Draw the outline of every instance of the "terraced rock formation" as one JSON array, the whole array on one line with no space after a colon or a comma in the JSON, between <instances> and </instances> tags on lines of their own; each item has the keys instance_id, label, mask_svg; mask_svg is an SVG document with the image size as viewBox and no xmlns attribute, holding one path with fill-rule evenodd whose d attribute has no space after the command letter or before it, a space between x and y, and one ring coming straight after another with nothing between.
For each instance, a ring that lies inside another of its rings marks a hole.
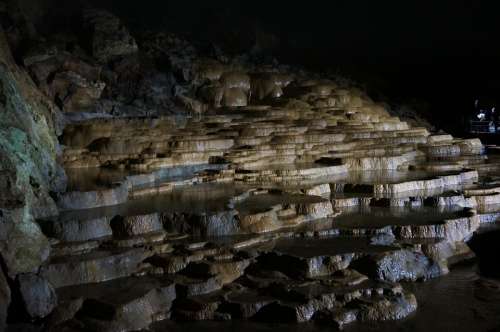
<instances>
[{"instance_id":1,"label":"terraced rock formation","mask_svg":"<svg viewBox=\"0 0 500 332\"><path fill-rule=\"evenodd\" d=\"M16 270L2 248L2 268L8 280L0 272L0 304L10 302L10 289L15 289L10 306L24 313L10 322L31 321L49 331L133 331L154 329L155 322L166 320L247 320L296 323L314 321L339 328L355 322L400 320L417 311L419 301L399 283L425 280L445 275L453 264L475 256L466 243L476 231L495 224L500 214L499 158L487 155L479 139L458 139L445 134L435 134L422 127L413 127L391 114L385 105L373 101L362 90L338 81L291 68L259 66L184 55L180 62L173 49L165 50L162 43L177 44L181 41L160 35L138 44L110 13L89 10L84 17L92 32L92 62L67 51L25 56L24 63L33 78L47 103L62 113L61 154L58 160L67 174L67 190L49 190L50 179L37 183L38 173L18 175L17 190L25 185L39 190L39 199L47 198L55 213L36 214L37 223L24 221L47 244L32 267ZM141 49L151 57L169 57L174 69L182 69L187 82L169 96L154 93L153 86L167 86L166 74L152 71L131 82L138 90L127 89L125 80L146 69L137 54ZM26 157L8 149L7 156L21 158L17 166L38 162L36 170L47 166L34 152ZM10 217L14 207L2 199L1 224L22 225ZM38 211L30 190L19 194L31 210ZM7 74L15 65L9 61L2 82L17 82ZM21 117L38 119L38 114L26 109ZM46 123L40 127L55 136L56 132ZM15 238L0 238L7 245L15 243ZM36 138L30 146L39 152ZM134 103L125 102L133 94Z\"/></svg>"},{"instance_id":2,"label":"terraced rock formation","mask_svg":"<svg viewBox=\"0 0 500 332\"><path fill-rule=\"evenodd\" d=\"M478 140L455 139L448 135L433 135L424 128L412 128L357 91L339 87L333 82L304 80L300 78L291 79L283 93L267 102L256 100L254 105L213 108L208 102L202 113L180 120L167 116L148 118L95 118L66 125L61 143L65 146L62 159L69 178L69 191L59 196L58 205L62 212L59 218L43 220L42 228L52 240L52 256L42 268L41 275L57 289L62 303L76 301L81 305L75 317L63 323L101 331L144 329L156 320L214 320L245 319L286 322L325 321L338 327L356 321L400 320L418 309L416 298L397 282L424 280L446 274L451 265L474 255L465 243L481 225L483 210L496 203L500 193L481 188L479 172L486 165L495 168L483 154L483 147ZM126 291L119 287L138 287L142 291ZM123 293L126 298L117 301L112 294Z\"/></svg>"}]
</instances>

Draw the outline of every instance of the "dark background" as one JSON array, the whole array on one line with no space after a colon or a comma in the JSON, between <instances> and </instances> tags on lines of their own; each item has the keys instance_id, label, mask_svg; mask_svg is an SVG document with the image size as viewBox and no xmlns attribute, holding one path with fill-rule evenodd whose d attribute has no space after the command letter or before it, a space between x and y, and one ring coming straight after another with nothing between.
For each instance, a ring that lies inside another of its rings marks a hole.
<instances>
[{"instance_id":1,"label":"dark background","mask_svg":"<svg viewBox=\"0 0 500 332\"><path fill-rule=\"evenodd\" d=\"M109 9L123 19L132 31L145 28L169 30L187 35L194 39L215 42L229 52L236 53L247 52L255 45L256 36L260 36L261 52L275 56L280 62L301 65L313 70L338 72L362 83L376 96L382 95L395 102L415 102L437 127L459 134L467 117L473 110L473 100L479 97L483 103L495 105L500 85L500 64L499 11L494 1L464 0L446 1L380 1L342 0L320 1L223 1L89 0L93 5ZM57 5L50 15L79 6L78 1L55 1Z\"/></svg>"}]
</instances>

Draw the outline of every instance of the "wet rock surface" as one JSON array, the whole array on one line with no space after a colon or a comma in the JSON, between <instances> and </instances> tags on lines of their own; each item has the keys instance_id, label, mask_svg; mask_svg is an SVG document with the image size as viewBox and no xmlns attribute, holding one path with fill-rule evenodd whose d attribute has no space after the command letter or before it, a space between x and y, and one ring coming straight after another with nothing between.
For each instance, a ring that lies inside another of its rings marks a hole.
<instances>
[{"instance_id":1,"label":"wet rock surface","mask_svg":"<svg viewBox=\"0 0 500 332\"><path fill-rule=\"evenodd\" d=\"M359 262L358 270L366 273L370 276L378 280L385 280L394 282L403 281L411 281L424 280L439 276L441 273L440 267L434 262L421 253L417 253L407 250L397 251L381 254L371 256Z\"/></svg>"},{"instance_id":2,"label":"wet rock surface","mask_svg":"<svg viewBox=\"0 0 500 332\"><path fill-rule=\"evenodd\" d=\"M500 158L485 153L480 140L455 138L401 121L386 105L373 100L362 90L337 77L328 77L275 63L261 64L244 57L209 56L175 34L152 32L133 34L116 15L99 9L87 9L81 13L83 38L54 36L31 41L32 48L15 50L22 66L13 61L5 37L1 36L0 70L6 111L0 114L0 319L0 329L6 320L11 294L22 303L35 328L57 331L126 331L197 328L186 321L204 321L206 329L219 320L224 328L257 322L265 330L270 322L298 329L295 323L316 322L315 328L361 328L418 317L421 306L416 280L436 284L449 273L453 265L475 257L469 246L479 233L495 230L500 213ZM481 281L480 289L496 289L495 282ZM23 322L11 317L12 328Z\"/></svg>"}]
</instances>

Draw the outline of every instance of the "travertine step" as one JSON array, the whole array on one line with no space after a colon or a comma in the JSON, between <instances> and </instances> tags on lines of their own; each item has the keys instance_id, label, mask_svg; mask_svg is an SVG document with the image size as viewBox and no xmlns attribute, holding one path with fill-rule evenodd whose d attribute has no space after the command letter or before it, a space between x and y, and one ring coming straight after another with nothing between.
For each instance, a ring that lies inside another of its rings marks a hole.
<instances>
[{"instance_id":1,"label":"travertine step","mask_svg":"<svg viewBox=\"0 0 500 332\"><path fill-rule=\"evenodd\" d=\"M101 250L94 251L83 255L54 257L45 265L41 267L40 274L50 282L56 288L67 286L101 282L129 276L140 271L142 262L148 257L152 255L152 252L141 248L136 249L107 251Z\"/></svg>"},{"instance_id":2,"label":"travertine step","mask_svg":"<svg viewBox=\"0 0 500 332\"><path fill-rule=\"evenodd\" d=\"M172 304L176 297L175 284L168 278L156 277L127 277L100 283L65 287L58 289L57 293L61 304L80 302L78 319L82 321L88 326L100 331L129 331L142 329L148 327L151 323L168 318L171 310ZM57 308L56 311L62 312L67 308Z\"/></svg>"},{"instance_id":3,"label":"travertine step","mask_svg":"<svg viewBox=\"0 0 500 332\"><path fill-rule=\"evenodd\" d=\"M67 318L68 323L99 331L126 331L144 329L158 320L212 320L245 319L287 322L326 321L340 327L355 321L378 321L402 319L417 309L416 298L395 282L424 280L448 273L448 266L474 255L465 243L481 226L498 220L499 190L475 183L495 173L500 164L481 155L483 148L479 140L457 139L445 134L438 136L390 115L385 106L374 102L358 89L341 87L334 82L281 77L278 73L253 74L201 63L194 75L207 84L200 89L200 100L182 95L179 100L200 114L183 117L89 119L67 125L62 137L64 166L68 169L70 190L58 198L59 207L64 211L58 219L39 221L52 244L51 257L39 273L58 289L61 315ZM248 105L249 100L263 105Z\"/></svg>"}]
</instances>

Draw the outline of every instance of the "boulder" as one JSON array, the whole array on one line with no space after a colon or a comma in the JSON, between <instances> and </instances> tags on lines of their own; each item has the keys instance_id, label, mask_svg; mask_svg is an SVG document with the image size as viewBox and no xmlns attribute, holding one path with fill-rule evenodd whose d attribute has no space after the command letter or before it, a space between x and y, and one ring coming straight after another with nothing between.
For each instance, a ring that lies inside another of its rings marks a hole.
<instances>
[{"instance_id":1,"label":"boulder","mask_svg":"<svg viewBox=\"0 0 500 332\"><path fill-rule=\"evenodd\" d=\"M58 111L36 87L25 71L18 67L11 55L3 30L0 30L0 116L0 174L2 174L0 182L0 206L3 210L0 217L0 253L6 265L8 274L12 277L19 273L34 271L48 257L50 248L49 243L34 220L40 218L59 214L56 206L48 192L59 192L65 189L65 173L56 161L60 148L56 139Z\"/></svg>"},{"instance_id":2,"label":"boulder","mask_svg":"<svg viewBox=\"0 0 500 332\"><path fill-rule=\"evenodd\" d=\"M93 82L88 80L77 73L70 71L60 72L56 74L52 83L51 89L57 103L60 105L64 112L87 112L91 111L96 102L100 97L105 87L105 83L99 81Z\"/></svg>"},{"instance_id":3,"label":"boulder","mask_svg":"<svg viewBox=\"0 0 500 332\"><path fill-rule=\"evenodd\" d=\"M57 296L51 284L45 279L34 274L22 274L18 276L18 280L21 297L26 311L31 318L42 318L49 315L57 305Z\"/></svg>"},{"instance_id":4,"label":"boulder","mask_svg":"<svg viewBox=\"0 0 500 332\"><path fill-rule=\"evenodd\" d=\"M436 277L442 274L440 266L435 262L420 253L407 250L396 250L368 256L356 262L354 266L357 270L374 279L394 282L403 281L411 281L424 280Z\"/></svg>"},{"instance_id":5,"label":"boulder","mask_svg":"<svg viewBox=\"0 0 500 332\"><path fill-rule=\"evenodd\" d=\"M26 206L12 210L1 210L0 221L0 254L6 265L9 276L13 278L19 273L34 272L49 257L50 251L50 244Z\"/></svg>"}]
</instances>

